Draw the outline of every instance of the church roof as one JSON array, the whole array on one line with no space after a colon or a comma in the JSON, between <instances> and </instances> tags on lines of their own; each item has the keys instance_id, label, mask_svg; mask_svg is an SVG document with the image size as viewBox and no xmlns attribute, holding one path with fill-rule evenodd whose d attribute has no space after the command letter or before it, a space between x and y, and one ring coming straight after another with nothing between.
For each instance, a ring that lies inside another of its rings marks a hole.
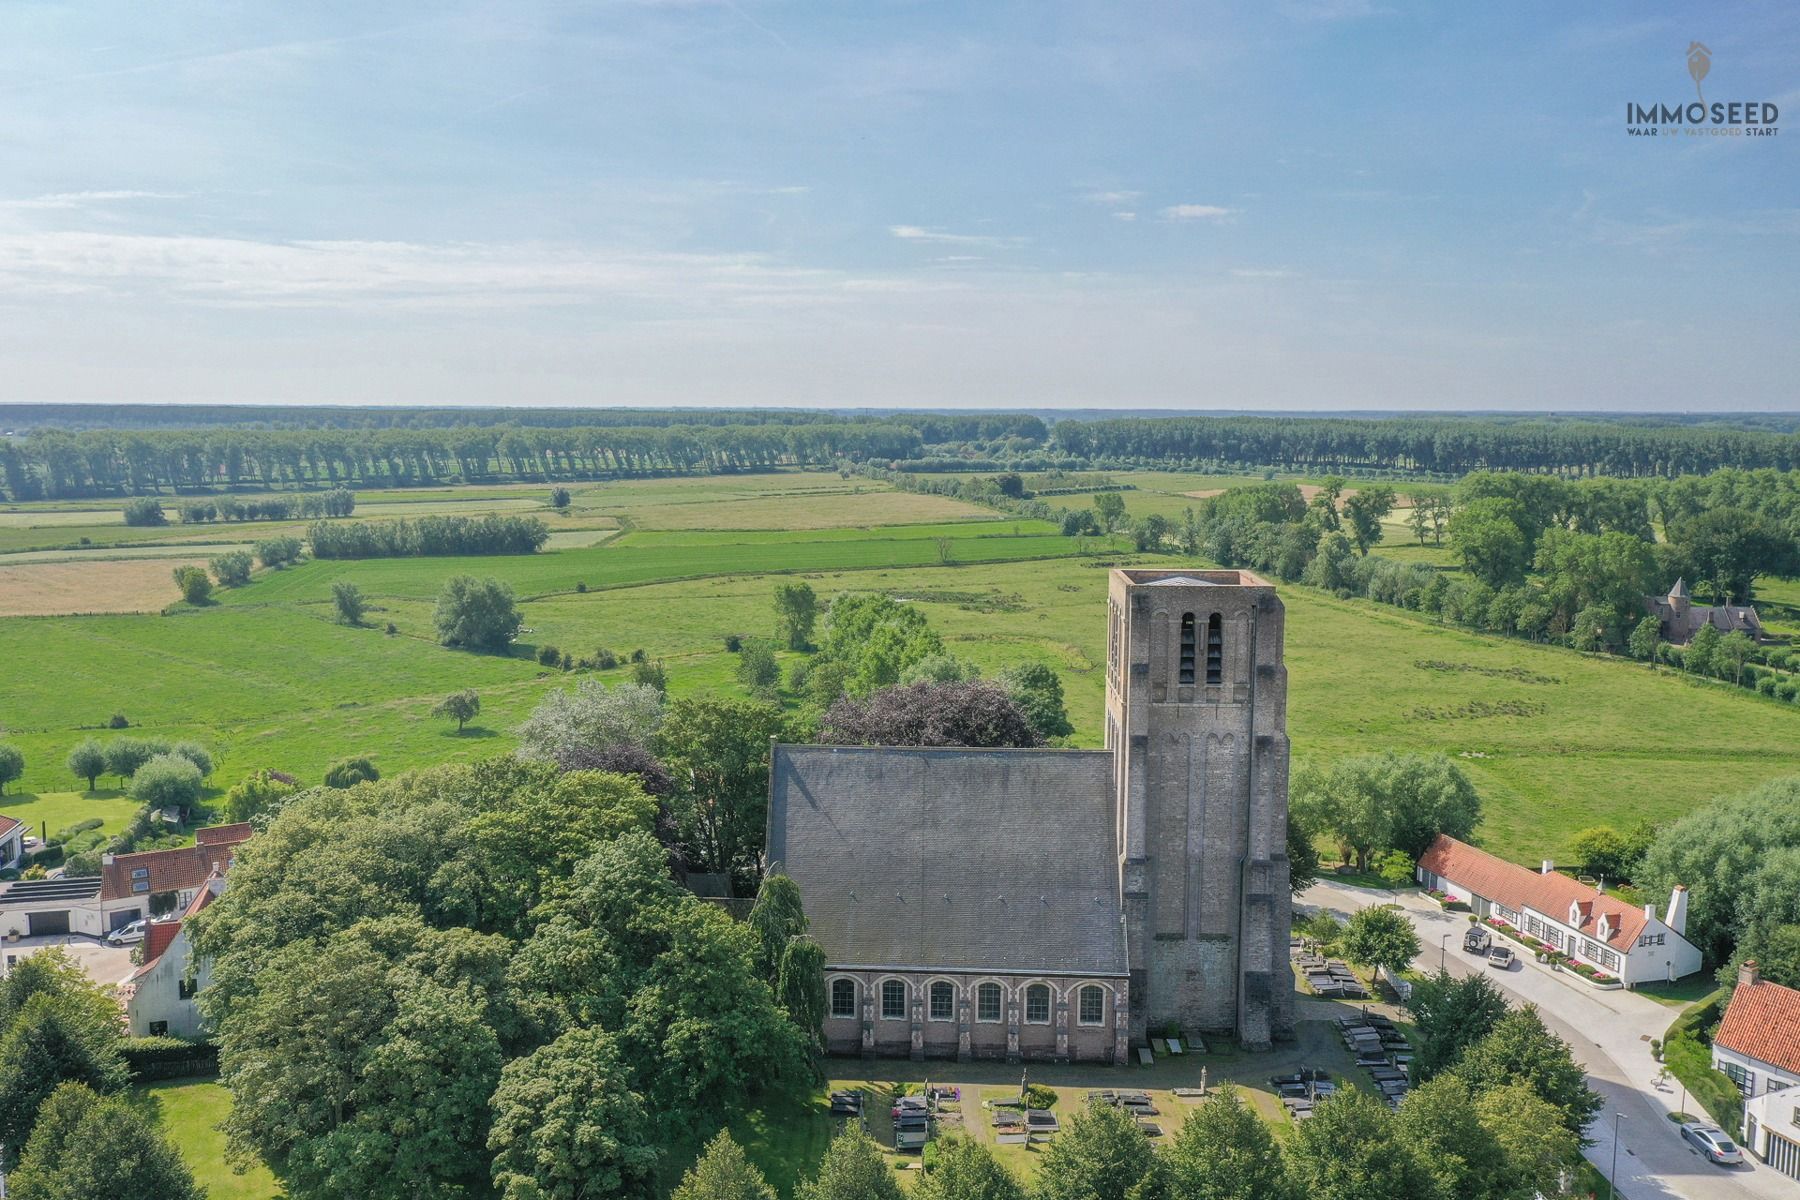
<instances>
[{"instance_id":1,"label":"church roof","mask_svg":"<svg viewBox=\"0 0 1800 1200\"><path fill-rule=\"evenodd\" d=\"M1103 751L777 745L772 760L767 859L798 882L813 934L832 967L1124 976L1128 965L1120 909L1110 786L1113 756Z\"/></svg>"},{"instance_id":2,"label":"church roof","mask_svg":"<svg viewBox=\"0 0 1800 1200\"><path fill-rule=\"evenodd\" d=\"M1684 578L1678 578L1678 579L1668 594L1669 599L1673 600L1677 598L1687 598L1690 594Z\"/></svg>"}]
</instances>

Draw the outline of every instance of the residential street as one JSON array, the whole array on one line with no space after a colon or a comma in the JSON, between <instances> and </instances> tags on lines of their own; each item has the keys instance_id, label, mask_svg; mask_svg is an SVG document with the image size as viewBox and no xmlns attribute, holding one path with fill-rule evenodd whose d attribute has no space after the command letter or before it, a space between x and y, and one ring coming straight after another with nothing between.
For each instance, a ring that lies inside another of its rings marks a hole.
<instances>
[{"instance_id":1,"label":"residential street","mask_svg":"<svg viewBox=\"0 0 1800 1200\"><path fill-rule=\"evenodd\" d=\"M1650 1055L1649 1040L1661 1037L1679 1011L1628 991L1598 991L1522 955L1514 968L1502 973L1461 951L1461 939L1469 924L1464 913L1447 913L1417 892L1396 893L1349 886L1326 880L1301 894L1297 902L1310 908L1325 907L1342 916L1371 904L1396 903L1414 921L1423 949L1414 966L1429 973L1443 965L1453 976L1485 972L1518 1003L1535 1003L1550 1030L1567 1041L1607 1104L1589 1131L1588 1157L1605 1173L1612 1169L1614 1115L1619 1115L1618 1188L1630 1200L1735 1200L1746 1197L1792 1200L1800 1196L1800 1185L1759 1163L1724 1169L1706 1162L1690 1149L1666 1115L1680 1107L1682 1093L1677 1083L1662 1091L1655 1079L1660 1067Z\"/></svg>"}]
</instances>

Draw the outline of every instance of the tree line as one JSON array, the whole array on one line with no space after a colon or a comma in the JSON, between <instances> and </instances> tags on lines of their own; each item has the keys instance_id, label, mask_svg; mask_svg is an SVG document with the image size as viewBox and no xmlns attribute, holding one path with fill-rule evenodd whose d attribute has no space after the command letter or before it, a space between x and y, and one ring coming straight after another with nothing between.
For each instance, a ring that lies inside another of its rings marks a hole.
<instances>
[{"instance_id":1,"label":"tree line","mask_svg":"<svg viewBox=\"0 0 1800 1200\"><path fill-rule=\"evenodd\" d=\"M537 552L549 538L549 530L541 518L490 513L477 516L440 515L351 523L317 521L307 527L307 541L314 559L352 559L394 557L526 554Z\"/></svg>"}]
</instances>

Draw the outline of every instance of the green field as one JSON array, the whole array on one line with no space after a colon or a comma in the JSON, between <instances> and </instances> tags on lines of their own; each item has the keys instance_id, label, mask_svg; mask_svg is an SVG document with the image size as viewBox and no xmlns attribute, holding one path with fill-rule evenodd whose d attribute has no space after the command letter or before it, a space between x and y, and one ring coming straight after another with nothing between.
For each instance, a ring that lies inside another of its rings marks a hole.
<instances>
[{"instance_id":1,"label":"green field","mask_svg":"<svg viewBox=\"0 0 1800 1200\"><path fill-rule=\"evenodd\" d=\"M369 752L385 771L506 751L514 728L548 689L568 683L530 657L545 643L581 657L605 646L622 655L639 648L666 661L674 693L738 689L725 636L772 634L772 574L804 576L825 600L843 590L882 590L919 604L955 652L990 671L1027 659L1042 660L1062 672L1080 745L1100 741L1106 564L1121 561L1122 546L1058 537L1044 523L1001 519L801 530L634 529L600 545L505 557L317 562L266 574L201 610L174 604L167 614L0 619L0 655L28 686L0 693L0 725L29 758L24 787L41 798L0 802L0 810L55 829L91 812L116 823L130 810L122 798L83 800L61 765L68 748L122 710L143 734L202 739L219 754L218 788L261 766L316 780L334 758ZM1564 854L1571 834L1589 824L1675 816L1713 797L1800 769L1794 706L1626 661L1460 631L1394 608L1286 586L1291 733L1296 756L1320 758L1391 748L1450 753L1478 783L1488 807L1482 834L1495 850L1525 862ZM444 650L432 641L431 607L444 577L463 572L507 579L524 599L525 631L510 657ZM621 513L690 502L721 513L808 488L823 488L822 505L857 481L790 474L723 479L675 479L599 485L577 496L591 505L601 495ZM483 715L462 737L428 711L444 693L466 686L482 692ZM374 602L363 628L331 622L330 584L353 580ZM1772 587L1773 608L1800 599ZM1207 477L1166 476L1182 488Z\"/></svg>"}]
</instances>

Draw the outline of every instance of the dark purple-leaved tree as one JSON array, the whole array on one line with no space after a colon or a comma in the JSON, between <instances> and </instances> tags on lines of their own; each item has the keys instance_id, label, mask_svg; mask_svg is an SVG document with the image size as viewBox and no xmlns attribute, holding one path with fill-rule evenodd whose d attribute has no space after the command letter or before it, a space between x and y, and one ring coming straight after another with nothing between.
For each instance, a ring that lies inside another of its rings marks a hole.
<instances>
[{"instance_id":1,"label":"dark purple-leaved tree","mask_svg":"<svg viewBox=\"0 0 1800 1200\"><path fill-rule=\"evenodd\" d=\"M960 682L926 682L883 688L862 699L842 697L825 713L819 740L830 744L917 746L1027 747L1042 745L1042 739L1025 714L1003 686L985 679Z\"/></svg>"}]
</instances>

